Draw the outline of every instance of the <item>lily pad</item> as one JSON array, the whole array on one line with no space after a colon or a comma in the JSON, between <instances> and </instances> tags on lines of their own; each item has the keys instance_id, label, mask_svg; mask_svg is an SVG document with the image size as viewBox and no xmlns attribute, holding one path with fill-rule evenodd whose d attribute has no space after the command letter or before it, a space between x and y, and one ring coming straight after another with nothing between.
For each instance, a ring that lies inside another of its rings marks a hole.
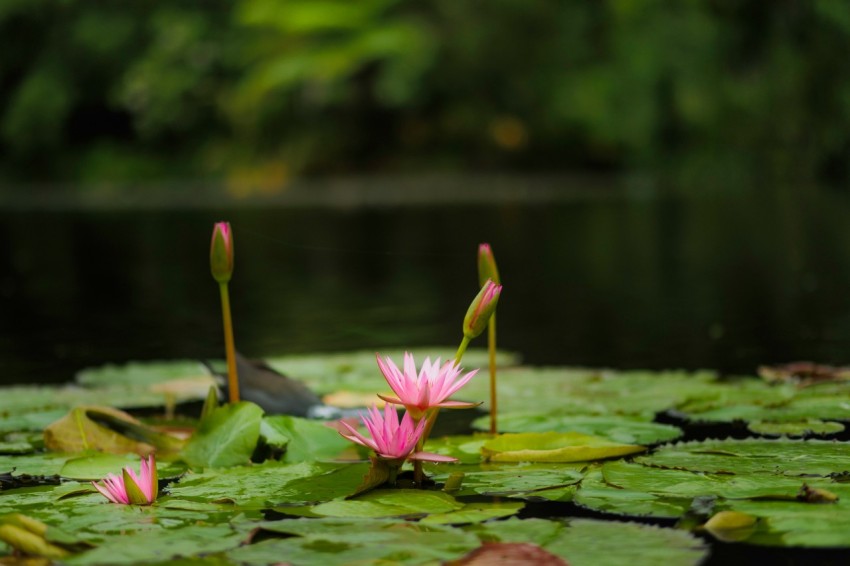
<instances>
[{"instance_id":1,"label":"lily pad","mask_svg":"<svg viewBox=\"0 0 850 566\"><path fill-rule=\"evenodd\" d=\"M421 490L391 489L377 489L369 492L355 499L333 501L317 505L311 508L312 513L319 516L334 517L363 517L370 518L412 516L434 514L443 514L463 509L464 505L445 493Z\"/></svg>"},{"instance_id":2,"label":"lily pad","mask_svg":"<svg viewBox=\"0 0 850 566\"><path fill-rule=\"evenodd\" d=\"M309 520L287 519L256 524L246 523L243 527L252 528L258 527L269 532L291 535L287 538L266 540L226 552L227 556L241 564L267 564L279 562L282 558L294 564L353 564L357 563L418 564L447 561L457 558L479 546L480 542L474 534L448 526L381 519L355 519L322 518Z\"/></svg>"},{"instance_id":3,"label":"lily pad","mask_svg":"<svg viewBox=\"0 0 850 566\"><path fill-rule=\"evenodd\" d=\"M815 435L820 436L825 436L839 433L845 431L845 426L841 423L830 421L822 421L817 418L798 422L775 422L755 421L748 424L748 429L753 433L765 436L783 436L796 437L811 436Z\"/></svg>"},{"instance_id":4,"label":"lily pad","mask_svg":"<svg viewBox=\"0 0 850 566\"><path fill-rule=\"evenodd\" d=\"M635 461L652 466L683 469L693 471L714 473L749 474L755 473L774 474L790 476L827 476L840 473L850 472L850 460L847 456L850 444L834 441L808 440L804 441L785 439L773 440L747 439L743 440L712 440L701 442L680 443L662 447L650 455L638 457Z\"/></svg>"},{"instance_id":5,"label":"lily pad","mask_svg":"<svg viewBox=\"0 0 850 566\"><path fill-rule=\"evenodd\" d=\"M193 468L215 467L226 467L249 463L258 441L260 432L260 425L263 413L262 409L253 403L243 402L225 405L217 408L199 424L198 428L181 453L182 458Z\"/></svg>"},{"instance_id":6,"label":"lily pad","mask_svg":"<svg viewBox=\"0 0 850 566\"><path fill-rule=\"evenodd\" d=\"M433 475L432 479L440 484L446 482L451 475L462 474L459 488L451 492L454 496L473 495L493 495L522 498L536 496L538 491L579 484L584 475L585 464L539 464L522 463L510 464L457 465Z\"/></svg>"},{"instance_id":7,"label":"lily pad","mask_svg":"<svg viewBox=\"0 0 850 566\"><path fill-rule=\"evenodd\" d=\"M285 497L287 482L321 475L334 468L332 465L307 462L295 464L267 462L262 464L214 470L208 470L203 473L186 475L180 482L169 487L169 492L173 498L205 502L229 502L242 509L270 507Z\"/></svg>"},{"instance_id":8,"label":"lily pad","mask_svg":"<svg viewBox=\"0 0 850 566\"><path fill-rule=\"evenodd\" d=\"M328 426L324 423L287 415L277 415L264 418L262 428L267 439L271 437L275 442L280 443L286 437L284 460L290 462L298 462L310 460L325 460L335 458L343 451L351 447L352 443L341 436L337 430Z\"/></svg>"},{"instance_id":9,"label":"lily pad","mask_svg":"<svg viewBox=\"0 0 850 566\"><path fill-rule=\"evenodd\" d=\"M430 514L419 521L425 524L465 524L478 523L494 519L499 519L514 515L524 507L524 503L512 501L504 502L487 502L469 503L457 510L441 513Z\"/></svg>"},{"instance_id":10,"label":"lily pad","mask_svg":"<svg viewBox=\"0 0 850 566\"><path fill-rule=\"evenodd\" d=\"M626 444L638 444L647 445L675 440L683 434L680 428L674 426L648 422L632 417L578 416L561 412L544 413L533 413L511 413L499 415L498 423L500 432L520 433L525 432L575 432L602 437L614 442ZM489 415L473 421L473 428L484 431L489 430Z\"/></svg>"},{"instance_id":11,"label":"lily pad","mask_svg":"<svg viewBox=\"0 0 850 566\"><path fill-rule=\"evenodd\" d=\"M577 433L551 433L524 433L500 435L484 443L482 449L485 459L495 462L573 462L597 460L633 454L644 451L646 447L617 443L595 436Z\"/></svg>"}]
</instances>

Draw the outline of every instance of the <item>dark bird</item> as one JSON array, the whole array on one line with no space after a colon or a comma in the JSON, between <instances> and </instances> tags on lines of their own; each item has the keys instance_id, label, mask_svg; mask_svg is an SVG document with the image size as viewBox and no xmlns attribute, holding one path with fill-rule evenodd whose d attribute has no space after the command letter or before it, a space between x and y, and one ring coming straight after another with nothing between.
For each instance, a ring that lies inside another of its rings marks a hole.
<instances>
[{"instance_id":1,"label":"dark bird","mask_svg":"<svg viewBox=\"0 0 850 566\"><path fill-rule=\"evenodd\" d=\"M281 374L261 360L251 360L236 352L236 361L241 399L255 403L261 407L269 414L286 414L303 417L331 419L340 417L344 412L337 408L324 405L321 398L300 381ZM228 394L227 388L226 375L215 371L208 362L203 362L212 373L220 378L222 398L227 398Z\"/></svg>"}]
</instances>

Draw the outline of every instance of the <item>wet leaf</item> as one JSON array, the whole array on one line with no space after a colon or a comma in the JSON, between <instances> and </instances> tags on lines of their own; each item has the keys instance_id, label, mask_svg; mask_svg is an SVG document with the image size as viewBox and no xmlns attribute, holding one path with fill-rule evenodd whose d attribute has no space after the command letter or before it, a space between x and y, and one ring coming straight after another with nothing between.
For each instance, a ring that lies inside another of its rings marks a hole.
<instances>
[{"instance_id":1,"label":"wet leaf","mask_svg":"<svg viewBox=\"0 0 850 566\"><path fill-rule=\"evenodd\" d=\"M312 460L329 460L335 458L344 450L351 446L351 442L342 437L337 430L328 426L322 422L286 415L277 415L263 418L263 426L267 435L271 435L279 442L287 438L284 460L290 462L296 462Z\"/></svg>"},{"instance_id":2,"label":"wet leaf","mask_svg":"<svg viewBox=\"0 0 850 566\"><path fill-rule=\"evenodd\" d=\"M756 473L766 473L790 476L825 476L850 471L850 461L847 457L850 444L832 441L809 440L805 441L784 439L774 440L748 439L744 440L711 440L703 442L680 443L661 447L653 454L636 458L636 462L659 467L686 469L699 472L745 474Z\"/></svg>"},{"instance_id":3,"label":"wet leaf","mask_svg":"<svg viewBox=\"0 0 850 566\"><path fill-rule=\"evenodd\" d=\"M645 451L643 446L620 444L595 436L576 433L520 433L501 435L482 444L482 452L487 460L495 462L573 462L597 460L627 455Z\"/></svg>"},{"instance_id":4,"label":"wet leaf","mask_svg":"<svg viewBox=\"0 0 850 566\"><path fill-rule=\"evenodd\" d=\"M251 402L239 402L218 407L205 419L199 424L198 428L181 453L182 458L193 468L217 467L228 467L248 463L259 439L261 421L263 413L261 408Z\"/></svg>"}]
</instances>

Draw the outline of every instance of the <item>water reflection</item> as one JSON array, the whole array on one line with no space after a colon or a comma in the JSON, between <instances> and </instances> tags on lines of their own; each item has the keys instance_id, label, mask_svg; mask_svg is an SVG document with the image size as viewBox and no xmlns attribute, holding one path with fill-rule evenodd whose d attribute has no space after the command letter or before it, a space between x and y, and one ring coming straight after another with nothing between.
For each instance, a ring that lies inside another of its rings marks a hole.
<instances>
[{"instance_id":1,"label":"water reflection","mask_svg":"<svg viewBox=\"0 0 850 566\"><path fill-rule=\"evenodd\" d=\"M121 211L3 211L0 229L4 245L0 251L0 360L6 382L61 381L87 365L136 359L221 356L217 290L208 273L207 245L212 222L227 218L234 225L237 259L231 288L238 346L250 356L458 342L464 308L476 291L475 252L480 241L492 243L507 290L500 305L500 345L521 352L530 363L659 368L710 367L732 372L749 372L758 364L804 358L835 364L850 362L850 237L845 230L850 204L844 196L819 193L792 197L614 198L528 203L503 200L499 204L335 209L323 207Z\"/></svg>"}]
</instances>

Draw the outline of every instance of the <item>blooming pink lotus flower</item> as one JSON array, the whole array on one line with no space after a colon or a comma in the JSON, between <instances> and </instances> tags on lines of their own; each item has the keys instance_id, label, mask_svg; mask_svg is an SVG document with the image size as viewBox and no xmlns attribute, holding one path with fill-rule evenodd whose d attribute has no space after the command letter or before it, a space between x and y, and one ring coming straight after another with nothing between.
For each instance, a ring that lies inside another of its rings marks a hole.
<instances>
[{"instance_id":1,"label":"blooming pink lotus flower","mask_svg":"<svg viewBox=\"0 0 850 566\"><path fill-rule=\"evenodd\" d=\"M409 412L404 414L400 422L396 409L390 405L385 405L383 416L376 406L370 407L368 416L361 415L361 419L370 434L371 438L365 436L360 433L352 426L344 421L339 422L347 431L340 431L341 435L350 440L374 450L379 457L388 460L403 461L407 459L437 462L456 462L456 458L425 452L413 452L424 431L427 421L423 419L416 426Z\"/></svg>"},{"instance_id":2,"label":"blooming pink lotus flower","mask_svg":"<svg viewBox=\"0 0 850 566\"><path fill-rule=\"evenodd\" d=\"M432 365L430 358L426 358L419 373L417 374L413 356L406 352L404 356L404 372L400 370L388 356L385 361L377 354L377 362L382 373L397 397L378 396L389 404L403 405L415 420L419 420L430 408L470 408L481 404L447 400L448 398L460 389L478 372L477 368L461 377L462 369L456 366L454 362L448 361L440 367L439 357Z\"/></svg>"},{"instance_id":3,"label":"blooming pink lotus flower","mask_svg":"<svg viewBox=\"0 0 850 566\"><path fill-rule=\"evenodd\" d=\"M146 459L142 458L140 471L138 475L129 467L124 468L121 476L110 474L102 480L103 486L96 482L91 482L98 491L113 503L122 504L149 505L154 502L158 494L158 479L155 458L153 454Z\"/></svg>"}]
</instances>

